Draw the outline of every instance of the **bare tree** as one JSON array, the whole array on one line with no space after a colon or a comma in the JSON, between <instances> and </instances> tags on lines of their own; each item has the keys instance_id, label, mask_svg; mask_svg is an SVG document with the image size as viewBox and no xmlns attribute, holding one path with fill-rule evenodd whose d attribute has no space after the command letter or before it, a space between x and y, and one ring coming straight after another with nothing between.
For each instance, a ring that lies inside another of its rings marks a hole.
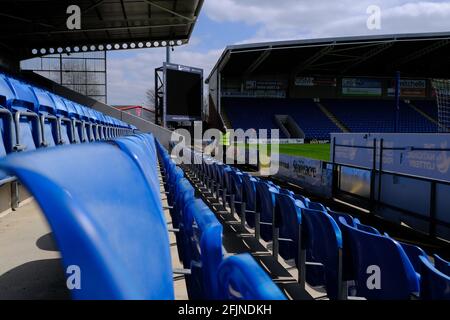
<instances>
[{"instance_id":1,"label":"bare tree","mask_svg":"<svg viewBox=\"0 0 450 320\"><path fill-rule=\"evenodd\" d=\"M148 107L152 110L156 109L155 108L155 92L153 88L150 88L146 90L146 100L145 102Z\"/></svg>"}]
</instances>

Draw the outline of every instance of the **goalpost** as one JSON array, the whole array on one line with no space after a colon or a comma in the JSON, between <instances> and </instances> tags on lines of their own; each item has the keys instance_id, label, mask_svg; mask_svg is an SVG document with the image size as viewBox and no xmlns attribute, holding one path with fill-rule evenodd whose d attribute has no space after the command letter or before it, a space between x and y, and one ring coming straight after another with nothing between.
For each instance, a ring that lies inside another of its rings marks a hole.
<instances>
[{"instance_id":1,"label":"goalpost","mask_svg":"<svg viewBox=\"0 0 450 320\"><path fill-rule=\"evenodd\" d=\"M433 88L435 89L438 109L438 132L450 132L450 79L432 79Z\"/></svg>"}]
</instances>

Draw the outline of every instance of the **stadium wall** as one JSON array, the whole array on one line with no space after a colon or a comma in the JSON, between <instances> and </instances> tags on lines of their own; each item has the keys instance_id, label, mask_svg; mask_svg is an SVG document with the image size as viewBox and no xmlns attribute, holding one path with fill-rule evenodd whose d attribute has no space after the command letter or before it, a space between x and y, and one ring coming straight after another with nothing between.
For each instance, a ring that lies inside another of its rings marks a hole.
<instances>
[{"instance_id":1,"label":"stadium wall","mask_svg":"<svg viewBox=\"0 0 450 320\"><path fill-rule=\"evenodd\" d=\"M260 75L224 76L219 83L215 76L217 72L215 72L209 81L210 90L209 91L214 101L220 106L219 97L252 97L289 98L327 98L332 99L336 98L357 99L365 98L372 99L394 99L394 77L355 76L353 75L337 76L319 75L300 75L294 78L289 75ZM404 99L412 99L416 100L425 99L430 99L434 97L431 81L425 78L402 78L401 83L402 87L400 96Z\"/></svg>"},{"instance_id":2,"label":"stadium wall","mask_svg":"<svg viewBox=\"0 0 450 320\"><path fill-rule=\"evenodd\" d=\"M384 218L400 224L405 224L419 231L438 237L450 240L450 215L448 211L450 204L450 134L371 134L344 133L340 134L332 134L332 160L335 170L333 193L352 197L359 202L367 203L371 209Z\"/></svg>"}]
</instances>

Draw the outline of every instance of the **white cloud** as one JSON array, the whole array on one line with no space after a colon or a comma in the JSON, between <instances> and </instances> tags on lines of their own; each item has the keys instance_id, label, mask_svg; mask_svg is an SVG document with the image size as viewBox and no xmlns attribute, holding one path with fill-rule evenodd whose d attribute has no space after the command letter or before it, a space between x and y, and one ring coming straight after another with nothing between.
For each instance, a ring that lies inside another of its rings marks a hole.
<instances>
[{"instance_id":1,"label":"white cloud","mask_svg":"<svg viewBox=\"0 0 450 320\"><path fill-rule=\"evenodd\" d=\"M153 49L144 49L134 50L129 57L124 57L122 52L115 53L110 53L108 57L108 103L115 105L146 105L145 93L147 89L154 87L154 72L155 68L160 67L165 59L165 49ZM205 77L209 75L209 73L223 50L211 50L205 53L194 51L184 47L178 47L172 54L171 62L186 65L203 68Z\"/></svg>"},{"instance_id":2,"label":"white cloud","mask_svg":"<svg viewBox=\"0 0 450 320\"><path fill-rule=\"evenodd\" d=\"M255 30L254 35L247 39L242 39L239 43L270 41L293 39L362 35L450 31L450 1L373 0L315 0L206 0L202 13L217 22L222 22L226 33L227 23L245 23ZM145 104L145 90L154 86L154 69L162 64L165 58L165 49L152 49L135 50L128 56L118 53L110 53L108 63L108 101L112 104ZM211 48L208 52L200 52L197 45L205 41L194 35L189 46L177 48L173 55L173 62L203 68L207 76L223 50ZM381 30L368 30L366 23L368 16L366 10L371 4L381 7Z\"/></svg>"},{"instance_id":3,"label":"white cloud","mask_svg":"<svg viewBox=\"0 0 450 320\"><path fill-rule=\"evenodd\" d=\"M350 0L322 0L318 1L304 0L285 0L281 1L263 0L222 0L220 1L206 1L204 9L209 18L219 22L239 22L256 26L257 30L255 36L243 42L295 39L300 38L311 38L337 36L415 32L450 31L450 2L437 1L363 0L358 1ZM380 30L367 30L366 23L368 16L365 10L371 5L378 5L381 9L382 26Z\"/></svg>"}]
</instances>

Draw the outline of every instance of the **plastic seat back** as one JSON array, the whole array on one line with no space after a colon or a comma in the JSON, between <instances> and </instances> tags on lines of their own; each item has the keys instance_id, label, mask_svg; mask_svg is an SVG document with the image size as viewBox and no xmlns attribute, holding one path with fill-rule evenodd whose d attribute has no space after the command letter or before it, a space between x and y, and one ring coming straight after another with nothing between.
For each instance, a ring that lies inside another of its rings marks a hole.
<instances>
[{"instance_id":1,"label":"plastic seat back","mask_svg":"<svg viewBox=\"0 0 450 320\"><path fill-rule=\"evenodd\" d=\"M363 224L359 222L357 223L356 224L356 228L359 230L374 234L379 235L381 235L381 233L375 228L371 226Z\"/></svg>"},{"instance_id":2,"label":"plastic seat back","mask_svg":"<svg viewBox=\"0 0 450 320\"><path fill-rule=\"evenodd\" d=\"M307 209L302 209L303 224L305 233L307 254L307 261L321 263L323 267L321 268L306 266L306 278L308 282L325 285L328 297L332 299L337 299L339 292L340 281L342 268L342 249L343 245L342 238L342 234L337 224L331 216L322 211Z\"/></svg>"},{"instance_id":3,"label":"plastic seat back","mask_svg":"<svg viewBox=\"0 0 450 320\"><path fill-rule=\"evenodd\" d=\"M364 297L368 299L394 300L395 299L409 299L413 293L419 293L419 283L417 275L408 257L400 244L391 238L366 232L350 226L340 217L345 243L344 250L350 250L352 258L352 277L356 282L356 290L355 295Z\"/></svg>"},{"instance_id":4,"label":"plastic seat back","mask_svg":"<svg viewBox=\"0 0 450 320\"><path fill-rule=\"evenodd\" d=\"M242 199L246 204L246 210L253 211L257 210L256 209L256 185L257 180L249 175L244 173L242 176L243 185L242 192ZM255 222L254 215L248 214L246 216L246 221L249 226L253 228L255 227Z\"/></svg>"},{"instance_id":5,"label":"plastic seat back","mask_svg":"<svg viewBox=\"0 0 450 320\"><path fill-rule=\"evenodd\" d=\"M10 86L3 76L4 75L0 74L0 131L1 135L0 146L0 157L4 156L8 153L12 152L14 143L13 140L14 136L13 129L14 131L14 126L11 113L8 109L8 101L10 101L14 98L14 94Z\"/></svg>"},{"instance_id":6,"label":"plastic seat back","mask_svg":"<svg viewBox=\"0 0 450 320\"><path fill-rule=\"evenodd\" d=\"M183 219L185 231L189 242L189 247L191 255L190 268L192 274L186 277L189 299L216 299L219 297L218 290L218 283L217 274L219 266L223 259L222 244L222 226L212 211L206 205L202 200L197 199L187 204Z\"/></svg>"},{"instance_id":7,"label":"plastic seat back","mask_svg":"<svg viewBox=\"0 0 450 320\"><path fill-rule=\"evenodd\" d=\"M220 299L225 300L286 300L286 297L269 276L254 259L251 255L246 253L238 255L232 256L225 259L220 266L218 275L219 281Z\"/></svg>"},{"instance_id":8,"label":"plastic seat back","mask_svg":"<svg viewBox=\"0 0 450 320\"><path fill-rule=\"evenodd\" d=\"M40 122L43 126L42 129L43 135L42 139L46 147L51 147L57 145L58 135L58 127L57 122L55 117L56 111L55 104L48 91L39 88L33 87L32 88L37 100L37 109L34 111L39 114L44 119Z\"/></svg>"},{"instance_id":9,"label":"plastic seat back","mask_svg":"<svg viewBox=\"0 0 450 320\"><path fill-rule=\"evenodd\" d=\"M278 190L272 186L269 185L263 181L259 181L255 183L256 187L256 211L260 213L260 222L265 223L273 223L273 218L276 199L276 195L278 194ZM267 241L272 241L273 232L273 225L269 225L261 224L260 228L261 234L261 238Z\"/></svg>"},{"instance_id":10,"label":"plastic seat back","mask_svg":"<svg viewBox=\"0 0 450 320\"><path fill-rule=\"evenodd\" d=\"M282 257L287 260L297 258L298 254L299 233L302 220L301 209L305 207L302 202L293 198L289 195L284 193L276 194L276 204L275 208L276 224L279 229L279 234L280 238L289 239L293 242L281 241L279 243L279 252Z\"/></svg>"},{"instance_id":11,"label":"plastic seat back","mask_svg":"<svg viewBox=\"0 0 450 320\"><path fill-rule=\"evenodd\" d=\"M139 168L133 160L116 146L98 143L50 148L34 152L15 154L0 161L0 168L17 176L35 198L47 218L62 256L64 267L75 266L80 268L82 276L81 289L72 290L72 296L77 299L174 299L172 271L167 227L160 208L159 190L151 190Z\"/></svg>"},{"instance_id":12,"label":"plastic seat back","mask_svg":"<svg viewBox=\"0 0 450 320\"><path fill-rule=\"evenodd\" d=\"M420 271L421 265L419 257L422 256L427 256L424 250L419 247L414 245L401 242L399 242L409 259L415 271L420 274Z\"/></svg>"},{"instance_id":13,"label":"plastic seat back","mask_svg":"<svg viewBox=\"0 0 450 320\"><path fill-rule=\"evenodd\" d=\"M14 115L15 132L13 130L17 144L21 148L18 150L25 151L33 150L41 146L41 133L38 115L34 112L38 104L36 97L30 87L30 86L16 79L10 77L6 77L6 80L10 85L14 94L14 99L8 102L8 106ZM20 114L20 118L16 116Z\"/></svg>"},{"instance_id":14,"label":"plastic seat back","mask_svg":"<svg viewBox=\"0 0 450 320\"><path fill-rule=\"evenodd\" d=\"M67 108L63 98L53 94L49 94L54 102L56 112L57 116L61 119L60 122L60 140L57 144L70 144L72 140L72 125Z\"/></svg>"},{"instance_id":15,"label":"plastic seat back","mask_svg":"<svg viewBox=\"0 0 450 320\"><path fill-rule=\"evenodd\" d=\"M448 276L450 276L450 262L445 260L438 255L435 254L433 257L434 257L434 264L436 268L437 269Z\"/></svg>"},{"instance_id":16,"label":"plastic seat back","mask_svg":"<svg viewBox=\"0 0 450 320\"><path fill-rule=\"evenodd\" d=\"M421 288L420 297L425 300L450 300L450 276L443 273L436 269L426 257L420 256L419 258L421 262L421 279L420 284Z\"/></svg>"}]
</instances>

